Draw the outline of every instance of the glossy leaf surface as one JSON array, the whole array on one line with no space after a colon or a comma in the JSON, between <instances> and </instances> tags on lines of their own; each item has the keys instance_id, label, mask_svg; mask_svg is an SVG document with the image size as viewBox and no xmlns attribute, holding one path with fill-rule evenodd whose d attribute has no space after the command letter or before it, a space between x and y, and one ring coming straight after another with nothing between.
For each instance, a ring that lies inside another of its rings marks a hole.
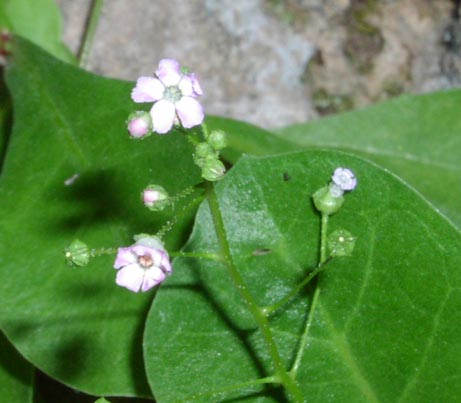
<instances>
[{"instance_id":1,"label":"glossy leaf surface","mask_svg":"<svg viewBox=\"0 0 461 403\"><path fill-rule=\"evenodd\" d=\"M346 196L344 206L330 220L328 233L344 228L358 238L352 256L333 259L319 279L320 294L315 309L311 305L314 287L308 287L298 298L275 313L271 320L271 326L285 365L290 368L295 358L299 340L309 312L311 325L305 350L296 376L308 402L342 401L349 402L399 402L434 401L455 402L461 399L460 373L461 363L461 320L458 313L461 308L461 236L458 230L404 183L375 165L347 154L329 151L312 151L265 158L244 157L218 186L218 196L233 256L252 293L262 307L276 303L318 263L320 220L311 203L311 195L327 183L332 172L337 166L347 166L354 171L359 181L358 188ZM213 260L182 258L175 261L174 274L160 289L149 314L144 337L145 358L149 382L159 403L227 401L264 402L285 402L285 398L279 389L264 387L252 381L272 374L271 361L261 335L234 287L225 266ZM209 209L205 203L200 209L187 251L212 253L218 250Z\"/></svg>"}]
</instances>

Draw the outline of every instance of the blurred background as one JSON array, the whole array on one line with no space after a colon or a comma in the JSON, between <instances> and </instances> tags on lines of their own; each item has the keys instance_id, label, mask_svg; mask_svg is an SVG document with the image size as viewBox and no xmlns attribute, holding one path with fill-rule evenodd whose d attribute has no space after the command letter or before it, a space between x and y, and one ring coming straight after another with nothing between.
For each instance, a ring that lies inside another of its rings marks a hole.
<instances>
[{"instance_id":1,"label":"blurred background","mask_svg":"<svg viewBox=\"0 0 461 403\"><path fill-rule=\"evenodd\" d=\"M140 75L151 75L161 57L174 57L198 74L205 91L203 102L207 112L244 120L269 128L306 121L317 117L363 106L404 93L419 93L461 86L461 30L458 0L174 0L164 1L142 0L107 0L104 5L89 60L89 69L97 74L133 81ZM65 43L76 53L79 47L92 0L57 0L63 15Z\"/></svg>"}]
</instances>

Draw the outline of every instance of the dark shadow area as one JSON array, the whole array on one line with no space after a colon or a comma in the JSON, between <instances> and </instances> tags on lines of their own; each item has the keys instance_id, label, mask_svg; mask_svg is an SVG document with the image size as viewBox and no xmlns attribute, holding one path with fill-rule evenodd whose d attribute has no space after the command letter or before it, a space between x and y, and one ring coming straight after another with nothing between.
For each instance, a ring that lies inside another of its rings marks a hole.
<instances>
[{"instance_id":1,"label":"dark shadow area","mask_svg":"<svg viewBox=\"0 0 461 403\"><path fill-rule=\"evenodd\" d=\"M42 372L37 370L36 372L34 386L34 396L33 403L93 403L100 397L87 394L71 388L51 378ZM138 398L108 397L107 400L111 403L152 403L153 400Z\"/></svg>"},{"instance_id":2,"label":"dark shadow area","mask_svg":"<svg viewBox=\"0 0 461 403\"><path fill-rule=\"evenodd\" d=\"M0 365L2 369L19 382L25 385L30 385L32 380L32 369L29 365L15 349L13 346L2 332L0 332Z\"/></svg>"},{"instance_id":3,"label":"dark shadow area","mask_svg":"<svg viewBox=\"0 0 461 403\"><path fill-rule=\"evenodd\" d=\"M140 320L138 325L134 333L132 349L130 356L131 370L132 371L131 376L137 394L145 396L153 395L148 382L145 366L144 359L143 344L144 330L147 317L152 301L151 299L145 305L142 314L143 320Z\"/></svg>"},{"instance_id":4,"label":"dark shadow area","mask_svg":"<svg viewBox=\"0 0 461 403\"><path fill-rule=\"evenodd\" d=\"M105 170L84 174L76 178L74 183L64 188L62 193L65 203L69 203L77 211L65 219L55 223L56 226L67 231L74 231L84 225L93 225L103 223L115 219L121 219L126 216L126 209L122 202L120 195L120 183L117 183L116 176L109 170Z\"/></svg>"},{"instance_id":5,"label":"dark shadow area","mask_svg":"<svg viewBox=\"0 0 461 403\"><path fill-rule=\"evenodd\" d=\"M247 399L251 398L255 399L260 398L270 398L275 400L280 403L289 403L282 388L273 386L267 384L264 392L254 393L249 393L245 395L241 394L240 393L238 397L222 400L218 403L234 403L241 402L242 398Z\"/></svg>"},{"instance_id":6,"label":"dark shadow area","mask_svg":"<svg viewBox=\"0 0 461 403\"><path fill-rule=\"evenodd\" d=\"M13 124L12 101L11 96L5 82L4 77L4 68L0 66L0 174L2 173L7 152L9 142L11 138L12 124Z\"/></svg>"}]
</instances>

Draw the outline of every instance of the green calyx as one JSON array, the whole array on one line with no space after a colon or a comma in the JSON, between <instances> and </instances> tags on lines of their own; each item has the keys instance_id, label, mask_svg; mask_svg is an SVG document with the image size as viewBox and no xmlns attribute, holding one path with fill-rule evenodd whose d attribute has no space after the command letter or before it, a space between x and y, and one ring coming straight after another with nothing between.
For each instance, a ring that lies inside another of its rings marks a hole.
<instances>
[{"instance_id":1,"label":"green calyx","mask_svg":"<svg viewBox=\"0 0 461 403\"><path fill-rule=\"evenodd\" d=\"M320 212L324 214L331 215L337 212L341 207L344 201L344 197L342 195L338 196L332 194L330 186L325 186L314 193L313 197L314 205Z\"/></svg>"},{"instance_id":2,"label":"green calyx","mask_svg":"<svg viewBox=\"0 0 461 403\"><path fill-rule=\"evenodd\" d=\"M90 251L87 245L81 241L76 238L65 250L65 255L67 262L70 266L76 266L81 267L86 266L89 262L91 256Z\"/></svg>"}]
</instances>

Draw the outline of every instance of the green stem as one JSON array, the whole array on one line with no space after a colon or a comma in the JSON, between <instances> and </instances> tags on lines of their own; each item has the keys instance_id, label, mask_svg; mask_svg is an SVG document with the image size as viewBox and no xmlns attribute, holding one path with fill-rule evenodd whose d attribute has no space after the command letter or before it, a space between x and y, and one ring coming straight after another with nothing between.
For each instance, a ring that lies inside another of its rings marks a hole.
<instances>
[{"instance_id":1,"label":"green stem","mask_svg":"<svg viewBox=\"0 0 461 403\"><path fill-rule=\"evenodd\" d=\"M208 139L209 133L208 127L207 127L206 123L203 122L201 125L202 132L205 140Z\"/></svg>"},{"instance_id":2,"label":"green stem","mask_svg":"<svg viewBox=\"0 0 461 403\"><path fill-rule=\"evenodd\" d=\"M300 342L300 346L297 352L296 357L291 370L290 371L291 376L295 379L301 362L302 356L307 345L309 332L317 304L320 293L320 289L318 286L315 290L309 314L303 334Z\"/></svg>"},{"instance_id":3,"label":"green stem","mask_svg":"<svg viewBox=\"0 0 461 403\"><path fill-rule=\"evenodd\" d=\"M323 263L319 263L317 267L309 273L309 275L283 298L275 304L270 306L264 307L263 310L264 314L269 315L282 307L286 304L293 298L295 297L298 292L302 289L314 278L322 271L324 270L326 265L332 260L332 256L329 256Z\"/></svg>"},{"instance_id":4,"label":"green stem","mask_svg":"<svg viewBox=\"0 0 461 403\"><path fill-rule=\"evenodd\" d=\"M205 259L217 261L221 261L222 260L220 255L213 253L202 253L188 252L184 252L178 251L180 252L171 252L170 255L172 257L182 257L186 258Z\"/></svg>"},{"instance_id":5,"label":"green stem","mask_svg":"<svg viewBox=\"0 0 461 403\"><path fill-rule=\"evenodd\" d=\"M320 255L320 264L322 264L326 261L327 245L327 232L329 216L328 214L322 213L321 218L321 234Z\"/></svg>"},{"instance_id":6,"label":"green stem","mask_svg":"<svg viewBox=\"0 0 461 403\"><path fill-rule=\"evenodd\" d=\"M99 249L91 249L90 254L91 257L96 257L106 255L112 255L117 253L117 248L101 248Z\"/></svg>"},{"instance_id":7,"label":"green stem","mask_svg":"<svg viewBox=\"0 0 461 403\"><path fill-rule=\"evenodd\" d=\"M255 320L262 334L275 368L274 382L280 382L291 396L294 403L303 403L304 399L301 391L295 382L285 369L280 355L271 331L267 318L259 307L254 298L248 289L235 264L231 254L226 232L217 197L212 183L207 182L207 198L209 205L215 230L223 259L229 271L229 273L234 284Z\"/></svg>"},{"instance_id":8,"label":"green stem","mask_svg":"<svg viewBox=\"0 0 461 403\"><path fill-rule=\"evenodd\" d=\"M104 0L93 0L90 13L89 18L86 24L84 36L83 41L78 53L78 65L82 68L86 68L88 61L91 48L96 30L99 20Z\"/></svg>"},{"instance_id":9,"label":"green stem","mask_svg":"<svg viewBox=\"0 0 461 403\"><path fill-rule=\"evenodd\" d=\"M201 202L204 198L203 194L200 194L200 195L196 197L186 204L183 207L172 219L167 221L157 232L155 235L161 239L171 230L178 220L180 218L185 214L187 213L189 209L193 207L197 204Z\"/></svg>"},{"instance_id":10,"label":"green stem","mask_svg":"<svg viewBox=\"0 0 461 403\"><path fill-rule=\"evenodd\" d=\"M289 374L295 379L302 357L308 342L308 336L313 317L318 301L321 290L319 284L317 284L311 305L309 314L302 337L301 338L298 350L296 354L295 361ZM319 264L314 272L317 271L314 275L318 274L325 265L330 261L332 257L326 257L327 249L327 234L329 215L322 212L321 221L321 229L320 252L320 260Z\"/></svg>"}]
</instances>

